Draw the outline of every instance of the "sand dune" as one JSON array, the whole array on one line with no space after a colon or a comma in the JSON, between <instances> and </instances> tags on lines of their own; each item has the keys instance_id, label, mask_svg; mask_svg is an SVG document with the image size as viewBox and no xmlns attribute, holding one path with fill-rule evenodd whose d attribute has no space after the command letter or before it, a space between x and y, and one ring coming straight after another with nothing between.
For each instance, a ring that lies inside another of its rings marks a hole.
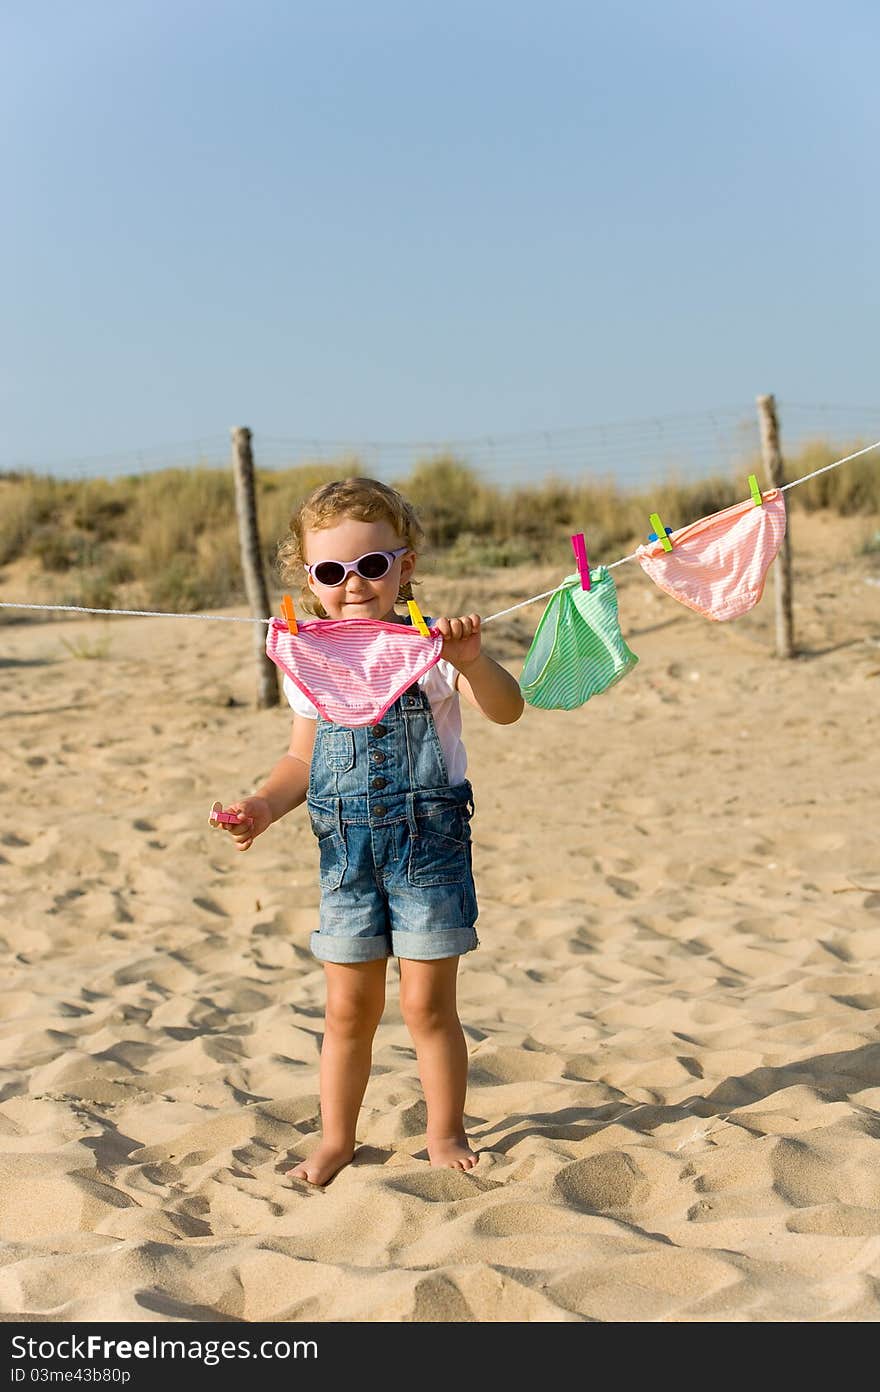
<instances>
[{"instance_id":1,"label":"sand dune","mask_svg":"<svg viewBox=\"0 0 880 1392\"><path fill-rule=\"evenodd\" d=\"M414 1050L400 1016L394 966L354 1163L321 1192L284 1179L283 1170L315 1145L324 978L306 948L318 905L315 844L301 811L273 828L244 856L206 822L210 802L250 791L287 745L286 711L255 712L250 630L244 626L130 618L9 623L0 628L0 926L5 947L0 1013L0 1312L55 1320L646 1321L876 1320L880 1314L880 868L877 841L880 586L862 544L877 520L795 516L797 635L805 655L787 664L772 659L773 596L731 625L711 625L659 592L634 565L616 571L623 631L641 663L620 685L572 713L528 711L516 727L494 727L466 709L482 946L462 962L460 996L471 1066L466 1116L481 1160L471 1173L430 1169ZM557 570L524 568L471 578L425 579L425 612L497 609L555 583ZM541 605L486 628L486 648L518 672ZM104 658L77 657L61 640L74 636L81 651L108 639Z\"/></svg>"}]
</instances>

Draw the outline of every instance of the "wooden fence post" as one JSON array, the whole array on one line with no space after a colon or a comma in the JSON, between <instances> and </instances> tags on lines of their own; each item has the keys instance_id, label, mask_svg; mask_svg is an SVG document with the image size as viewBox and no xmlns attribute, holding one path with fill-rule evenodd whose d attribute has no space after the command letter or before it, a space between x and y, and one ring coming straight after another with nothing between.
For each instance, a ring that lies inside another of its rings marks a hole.
<instances>
[{"instance_id":1,"label":"wooden fence post","mask_svg":"<svg viewBox=\"0 0 880 1392\"><path fill-rule=\"evenodd\" d=\"M239 533L242 567L248 599L254 618L267 619L272 616L263 568L257 517L255 484L250 428L234 427L231 431L233 447L233 465L235 485L235 498ZM266 627L262 622L253 625L255 655L257 662L257 707L264 708L279 705L279 697L277 669L266 653Z\"/></svg>"},{"instance_id":2,"label":"wooden fence post","mask_svg":"<svg viewBox=\"0 0 880 1392\"><path fill-rule=\"evenodd\" d=\"M792 574L791 565L791 519L788 511L785 535L774 566L776 637L776 656L791 659L795 654L793 627ZM779 432L774 395L761 395L757 399L761 438L762 458L773 488L779 488L785 483L784 464L779 441Z\"/></svg>"}]
</instances>

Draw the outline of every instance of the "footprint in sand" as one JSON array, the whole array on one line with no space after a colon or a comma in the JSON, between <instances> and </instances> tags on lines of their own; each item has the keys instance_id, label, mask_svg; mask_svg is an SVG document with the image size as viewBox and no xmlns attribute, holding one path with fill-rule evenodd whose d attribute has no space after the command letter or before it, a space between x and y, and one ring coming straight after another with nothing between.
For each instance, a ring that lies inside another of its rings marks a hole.
<instances>
[{"instance_id":1,"label":"footprint in sand","mask_svg":"<svg viewBox=\"0 0 880 1392\"><path fill-rule=\"evenodd\" d=\"M500 1187L494 1183L479 1182L473 1170L467 1172L450 1168L434 1170L424 1173L387 1180L389 1187L399 1192L433 1203L446 1203L475 1198L477 1191Z\"/></svg>"},{"instance_id":2,"label":"footprint in sand","mask_svg":"<svg viewBox=\"0 0 880 1392\"><path fill-rule=\"evenodd\" d=\"M633 899L642 894L641 888L636 882L614 875L608 875L605 882L618 896L627 899Z\"/></svg>"},{"instance_id":3,"label":"footprint in sand","mask_svg":"<svg viewBox=\"0 0 880 1392\"><path fill-rule=\"evenodd\" d=\"M526 1234L542 1237L555 1234L566 1234L572 1231L573 1223L578 1221L569 1213L543 1205L503 1201L477 1215L474 1224L474 1235L496 1238L519 1237Z\"/></svg>"},{"instance_id":4,"label":"footprint in sand","mask_svg":"<svg viewBox=\"0 0 880 1392\"><path fill-rule=\"evenodd\" d=\"M627 1212L646 1200L650 1187L648 1180L630 1156L624 1152L612 1152L572 1163L562 1169L556 1178L556 1184L566 1201L574 1207L590 1212L615 1214Z\"/></svg>"},{"instance_id":5,"label":"footprint in sand","mask_svg":"<svg viewBox=\"0 0 880 1392\"><path fill-rule=\"evenodd\" d=\"M205 911L224 918L229 917L224 909L213 900L202 896L195 896L192 902L198 907Z\"/></svg>"},{"instance_id":6,"label":"footprint in sand","mask_svg":"<svg viewBox=\"0 0 880 1392\"><path fill-rule=\"evenodd\" d=\"M835 1237L880 1237L880 1212L875 1208L867 1208L846 1204L829 1204L800 1210L787 1219L785 1225L787 1232Z\"/></svg>"},{"instance_id":7,"label":"footprint in sand","mask_svg":"<svg viewBox=\"0 0 880 1392\"><path fill-rule=\"evenodd\" d=\"M419 1281L415 1289L413 1310L410 1319L415 1322L439 1322L448 1323L477 1322L478 1318L460 1290L449 1277L440 1272L426 1277Z\"/></svg>"}]
</instances>

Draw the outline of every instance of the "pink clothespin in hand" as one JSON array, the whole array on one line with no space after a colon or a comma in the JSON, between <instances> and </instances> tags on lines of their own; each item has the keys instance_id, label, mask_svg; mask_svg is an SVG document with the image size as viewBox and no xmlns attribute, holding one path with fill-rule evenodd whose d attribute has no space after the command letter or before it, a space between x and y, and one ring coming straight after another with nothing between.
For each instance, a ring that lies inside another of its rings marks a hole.
<instances>
[{"instance_id":1,"label":"pink clothespin in hand","mask_svg":"<svg viewBox=\"0 0 880 1392\"><path fill-rule=\"evenodd\" d=\"M215 801L212 806L211 812L209 816L209 823L213 828L217 828L223 825L238 825L242 820L238 814L226 812L222 810L222 803L219 801Z\"/></svg>"},{"instance_id":2,"label":"pink clothespin in hand","mask_svg":"<svg viewBox=\"0 0 880 1392\"><path fill-rule=\"evenodd\" d=\"M591 584L588 559L585 544L584 533L572 535L571 540L578 570L580 575L582 589L588 592L591 588Z\"/></svg>"}]
</instances>

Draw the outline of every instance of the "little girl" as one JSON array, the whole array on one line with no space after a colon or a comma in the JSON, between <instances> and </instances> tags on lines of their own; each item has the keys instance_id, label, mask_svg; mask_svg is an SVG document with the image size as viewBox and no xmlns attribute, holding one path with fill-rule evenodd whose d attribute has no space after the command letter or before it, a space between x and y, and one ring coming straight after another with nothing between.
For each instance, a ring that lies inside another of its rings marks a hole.
<instances>
[{"instance_id":1,"label":"little girl","mask_svg":"<svg viewBox=\"0 0 880 1392\"><path fill-rule=\"evenodd\" d=\"M479 615L433 620L444 641L440 660L392 704L377 724L349 728L330 723L286 675L282 687L295 714L289 749L254 795L230 804L242 821L227 828L243 852L275 821L306 801L320 851L321 907L310 949L325 967L326 1013L320 1067L322 1142L290 1175L322 1186L354 1157L357 1118L370 1072L373 1038L384 1008L387 958L399 960L401 1012L415 1045L427 1109L427 1148L432 1165L468 1169L478 1162L463 1129L468 1054L457 1012L456 983L459 956L478 947L469 821L474 808L461 735L459 694L496 724L513 723L525 706L516 680L482 651ZM409 599L422 531L412 506L393 488L367 478L351 478L318 487L301 506L279 551L283 581L290 586L306 571L303 604L321 618L409 623L394 611L397 601Z\"/></svg>"}]
</instances>

